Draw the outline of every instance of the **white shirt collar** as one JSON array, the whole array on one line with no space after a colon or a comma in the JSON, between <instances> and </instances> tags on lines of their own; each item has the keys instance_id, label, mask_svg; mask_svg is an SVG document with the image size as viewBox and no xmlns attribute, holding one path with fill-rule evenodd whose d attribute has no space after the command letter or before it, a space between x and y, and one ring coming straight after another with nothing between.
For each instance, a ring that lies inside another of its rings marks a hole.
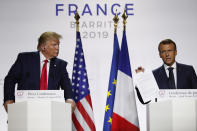
<instances>
[{"instance_id":1,"label":"white shirt collar","mask_svg":"<svg viewBox=\"0 0 197 131\"><path fill-rule=\"evenodd\" d=\"M43 62L45 61L43 60L46 60L45 56L41 53L43 52L40 52L40 61ZM48 60L49 63L50 61L50 59L46 59Z\"/></svg>"},{"instance_id":2,"label":"white shirt collar","mask_svg":"<svg viewBox=\"0 0 197 131\"><path fill-rule=\"evenodd\" d=\"M169 67L174 67L172 68L176 69L176 62L173 62L175 63L171 66L169 66L165 64L164 65L165 70L168 70Z\"/></svg>"}]
</instances>

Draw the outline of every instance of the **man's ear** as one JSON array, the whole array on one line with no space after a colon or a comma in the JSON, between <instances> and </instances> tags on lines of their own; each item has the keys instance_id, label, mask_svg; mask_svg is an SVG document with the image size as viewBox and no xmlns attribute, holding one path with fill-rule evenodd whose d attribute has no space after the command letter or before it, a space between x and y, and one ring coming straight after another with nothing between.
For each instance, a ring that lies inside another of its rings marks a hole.
<instances>
[{"instance_id":1,"label":"man's ear","mask_svg":"<svg viewBox=\"0 0 197 131\"><path fill-rule=\"evenodd\" d=\"M161 55L160 51L159 54L160 58L162 58Z\"/></svg>"},{"instance_id":2,"label":"man's ear","mask_svg":"<svg viewBox=\"0 0 197 131\"><path fill-rule=\"evenodd\" d=\"M43 43L41 46L41 50L44 51L45 49L45 45Z\"/></svg>"}]
</instances>

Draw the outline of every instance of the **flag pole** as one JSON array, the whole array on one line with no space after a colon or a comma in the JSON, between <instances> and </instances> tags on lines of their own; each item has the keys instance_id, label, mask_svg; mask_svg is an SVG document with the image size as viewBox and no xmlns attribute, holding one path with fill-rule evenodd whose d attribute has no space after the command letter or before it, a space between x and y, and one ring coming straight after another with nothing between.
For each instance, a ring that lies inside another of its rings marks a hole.
<instances>
[{"instance_id":1,"label":"flag pole","mask_svg":"<svg viewBox=\"0 0 197 131\"><path fill-rule=\"evenodd\" d=\"M76 21L75 24L76 22L76 31L79 32L79 21L80 17L78 13L78 12L77 10L74 17Z\"/></svg>"},{"instance_id":2,"label":"flag pole","mask_svg":"<svg viewBox=\"0 0 197 131\"><path fill-rule=\"evenodd\" d=\"M111 65L109 80L108 87L107 98L105 110L104 123L103 127L103 131L111 131L111 127L113 122L113 117L112 119L113 113L114 103L116 88L117 77L118 67L119 52L120 52L118 39L117 34L117 28L119 19L117 13L117 9L113 19L114 23L114 36L113 51Z\"/></svg>"},{"instance_id":3,"label":"flag pole","mask_svg":"<svg viewBox=\"0 0 197 131\"><path fill-rule=\"evenodd\" d=\"M126 25L127 21L126 20L128 17L127 13L126 15L126 10L124 8L124 12L122 16L123 20L123 30L126 31Z\"/></svg>"},{"instance_id":4,"label":"flag pole","mask_svg":"<svg viewBox=\"0 0 197 131\"><path fill-rule=\"evenodd\" d=\"M117 10L116 9L116 13L113 19L114 23L114 33L117 33L117 28L119 19L117 14Z\"/></svg>"},{"instance_id":5,"label":"flag pole","mask_svg":"<svg viewBox=\"0 0 197 131\"><path fill-rule=\"evenodd\" d=\"M96 131L96 129L94 119L94 115L91 98L89 87L88 78L85 61L84 53L83 51L81 38L79 28L79 21L80 17L78 13L78 11L76 11L74 17L76 21L76 45L74 57L73 71L72 74L72 89L74 97L73 97L76 103L76 108L72 115L73 126L73 130L82 131Z\"/></svg>"},{"instance_id":6,"label":"flag pole","mask_svg":"<svg viewBox=\"0 0 197 131\"><path fill-rule=\"evenodd\" d=\"M123 20L123 26L124 28L122 38L121 50L119 56L118 66L117 79L117 85L115 96L114 107L113 112L112 125L111 130L115 131L119 130L130 131L139 131L139 125L138 116L135 98L135 94L133 84L133 79L131 69L129 54L127 42L126 33L126 19L129 17L126 15L126 11L124 9L124 12L122 16Z\"/></svg>"}]
</instances>

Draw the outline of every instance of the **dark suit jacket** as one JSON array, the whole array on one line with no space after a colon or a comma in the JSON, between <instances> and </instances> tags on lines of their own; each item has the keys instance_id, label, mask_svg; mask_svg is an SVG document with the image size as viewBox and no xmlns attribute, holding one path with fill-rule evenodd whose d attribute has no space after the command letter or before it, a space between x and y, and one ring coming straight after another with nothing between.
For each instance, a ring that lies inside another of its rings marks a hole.
<instances>
[{"instance_id":1,"label":"dark suit jacket","mask_svg":"<svg viewBox=\"0 0 197 131\"><path fill-rule=\"evenodd\" d=\"M193 67L189 65L185 65L183 64L177 63L177 89L197 89L197 77L195 71ZM153 69L153 74L157 83L159 87L159 89L169 89L168 86L168 79L167 75L165 71L164 65L162 65L162 66L154 70ZM139 101L143 104L146 104L150 102L151 101L145 102L144 102L140 93L137 87L136 86L136 90Z\"/></svg>"},{"instance_id":2,"label":"dark suit jacket","mask_svg":"<svg viewBox=\"0 0 197 131\"><path fill-rule=\"evenodd\" d=\"M17 89L20 90L40 90L40 52L27 52L23 53L19 53L19 54L15 62L12 66L7 75L5 78L4 85L4 102L7 100L15 100L15 94L14 96L15 90L15 85L18 84ZM60 88L64 90L64 93L65 99L72 98L73 97L72 92L70 80L66 69L67 63L67 62L57 58L52 58L50 62L50 66L48 78L48 90L59 90Z\"/></svg>"},{"instance_id":3,"label":"dark suit jacket","mask_svg":"<svg viewBox=\"0 0 197 131\"><path fill-rule=\"evenodd\" d=\"M177 63L176 68L177 66L177 89L197 89L197 77L195 71L193 67L189 65L185 65L183 64ZM168 80L165 70L164 65L162 65L162 66L154 70L153 69L153 74L160 89L169 89L168 86Z\"/></svg>"}]
</instances>

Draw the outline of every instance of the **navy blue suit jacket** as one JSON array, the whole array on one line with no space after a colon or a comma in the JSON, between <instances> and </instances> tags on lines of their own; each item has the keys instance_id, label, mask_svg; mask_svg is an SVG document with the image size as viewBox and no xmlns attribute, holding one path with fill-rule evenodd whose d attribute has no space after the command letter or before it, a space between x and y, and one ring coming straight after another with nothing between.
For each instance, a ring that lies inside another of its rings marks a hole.
<instances>
[{"instance_id":1,"label":"navy blue suit jacket","mask_svg":"<svg viewBox=\"0 0 197 131\"><path fill-rule=\"evenodd\" d=\"M194 68L192 66L183 64L177 63L177 89L197 89L197 78ZM168 84L168 78L165 71L164 65L162 65L162 66L154 70L153 69L153 74L160 89L169 89Z\"/></svg>"},{"instance_id":2,"label":"navy blue suit jacket","mask_svg":"<svg viewBox=\"0 0 197 131\"><path fill-rule=\"evenodd\" d=\"M4 85L4 102L7 100L15 100L15 94L14 96L15 90L15 85L18 84L17 89L20 90L40 90L40 52L27 52L23 53L19 53L19 54L15 62L12 66L7 75L5 78ZM67 62L57 58L52 58L50 62L50 65L48 79L48 90L59 90L60 88L64 90L64 95L65 99L71 98L69 99L73 98L70 80L68 74L67 69L66 71Z\"/></svg>"}]
</instances>

